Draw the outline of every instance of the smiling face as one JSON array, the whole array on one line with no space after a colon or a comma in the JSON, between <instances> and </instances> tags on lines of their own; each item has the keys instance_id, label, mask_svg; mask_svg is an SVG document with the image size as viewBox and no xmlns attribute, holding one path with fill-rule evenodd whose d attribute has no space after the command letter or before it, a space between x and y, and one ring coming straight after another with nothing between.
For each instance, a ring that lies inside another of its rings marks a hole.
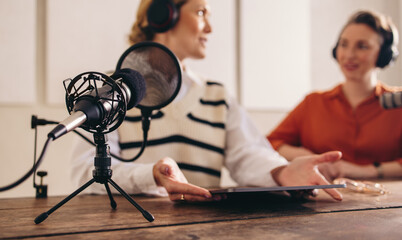
<instances>
[{"instance_id":1,"label":"smiling face","mask_svg":"<svg viewBox=\"0 0 402 240\"><path fill-rule=\"evenodd\" d=\"M371 28L368 25L360 23L352 23L345 28L340 37L336 51L337 60L342 71L347 80L354 81L362 81L369 80L372 74L376 69L376 64L381 46L382 37Z\"/></svg>"},{"instance_id":2,"label":"smiling face","mask_svg":"<svg viewBox=\"0 0 402 240\"><path fill-rule=\"evenodd\" d=\"M166 32L164 36L157 36L156 34L155 40L160 42L166 46L175 53L179 60L183 60L186 58L192 58L199 59L205 57L206 44L208 39L207 36L212 30L209 22L210 12L210 6L206 0L188 0L180 9L180 15L179 20L173 29Z\"/></svg>"}]
</instances>

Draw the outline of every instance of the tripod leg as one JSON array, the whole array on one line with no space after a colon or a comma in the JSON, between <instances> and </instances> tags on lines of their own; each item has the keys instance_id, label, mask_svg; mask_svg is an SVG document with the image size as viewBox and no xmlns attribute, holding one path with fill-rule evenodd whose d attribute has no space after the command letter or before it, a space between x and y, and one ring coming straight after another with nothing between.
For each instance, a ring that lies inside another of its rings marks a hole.
<instances>
[{"instance_id":1,"label":"tripod leg","mask_svg":"<svg viewBox=\"0 0 402 240\"><path fill-rule=\"evenodd\" d=\"M92 179L90 180L78 189L64 199L49 210L48 211L41 214L37 217L36 217L34 221L37 225L38 224L45 220L49 215L67 202L78 194L89 186L96 181L94 180L96 179Z\"/></svg>"},{"instance_id":2,"label":"tripod leg","mask_svg":"<svg viewBox=\"0 0 402 240\"><path fill-rule=\"evenodd\" d=\"M154 218L152 214L148 212L139 205L132 199L130 195L129 195L115 183L112 179L108 179L108 182L118 191L133 205L141 212L145 219L146 219L150 222L154 221Z\"/></svg>"},{"instance_id":3,"label":"tripod leg","mask_svg":"<svg viewBox=\"0 0 402 240\"><path fill-rule=\"evenodd\" d=\"M107 182L104 183L104 184L107 191L107 193L109 197L111 205L112 208L115 209L116 209L117 204L116 203L112 195L109 187Z\"/></svg>"}]
</instances>

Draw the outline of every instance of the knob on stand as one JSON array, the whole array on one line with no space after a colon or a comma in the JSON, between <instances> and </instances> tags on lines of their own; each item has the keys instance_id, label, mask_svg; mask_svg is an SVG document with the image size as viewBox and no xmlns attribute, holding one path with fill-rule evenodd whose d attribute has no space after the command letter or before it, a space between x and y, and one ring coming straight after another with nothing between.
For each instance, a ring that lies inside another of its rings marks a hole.
<instances>
[{"instance_id":1,"label":"knob on stand","mask_svg":"<svg viewBox=\"0 0 402 240\"><path fill-rule=\"evenodd\" d=\"M35 184L36 192L36 198L47 198L47 191L48 187L47 185L43 185L43 177L47 176L47 172L45 171L38 171L37 174L40 178L40 184L38 185Z\"/></svg>"}]
</instances>

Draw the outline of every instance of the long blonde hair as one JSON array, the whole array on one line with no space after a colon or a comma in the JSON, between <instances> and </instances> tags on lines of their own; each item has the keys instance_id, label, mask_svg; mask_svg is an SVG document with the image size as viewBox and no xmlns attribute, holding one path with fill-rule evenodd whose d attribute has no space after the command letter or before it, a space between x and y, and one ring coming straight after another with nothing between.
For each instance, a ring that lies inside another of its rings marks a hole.
<instances>
[{"instance_id":1,"label":"long blonde hair","mask_svg":"<svg viewBox=\"0 0 402 240\"><path fill-rule=\"evenodd\" d=\"M155 34L148 26L147 16L147 12L153 0L141 0L137 12L136 20L133 25L131 31L129 35L129 42L131 45L140 42L145 41L149 41L153 40ZM179 8L188 0L171 0L177 7L179 11Z\"/></svg>"}]
</instances>

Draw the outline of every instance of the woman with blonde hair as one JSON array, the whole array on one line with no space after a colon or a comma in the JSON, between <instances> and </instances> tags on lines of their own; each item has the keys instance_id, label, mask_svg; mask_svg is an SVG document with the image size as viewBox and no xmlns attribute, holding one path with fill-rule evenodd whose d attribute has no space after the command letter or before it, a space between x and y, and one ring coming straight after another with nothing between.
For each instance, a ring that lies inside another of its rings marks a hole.
<instances>
[{"instance_id":1,"label":"woman with blonde hair","mask_svg":"<svg viewBox=\"0 0 402 240\"><path fill-rule=\"evenodd\" d=\"M337 161L340 157L340 152L333 152L297 159L290 164L271 148L268 142L257 130L244 111L227 92L222 84L207 80L191 71L185 63L185 58L204 59L209 35L212 31L209 19L210 15L210 7L207 0L156 1L144 0L139 5L136 21L133 26L129 39L132 44L144 41L151 41L159 43L167 47L175 54L183 68L182 86L178 95L172 103L159 111L153 119L148 138L148 146L141 158L132 163L125 163L112 159L112 165L115 181L130 193L143 193L155 195L168 195L172 201L203 201L220 200L220 195L213 198L207 188L216 188L220 186L222 167L227 167L232 178L241 186L309 185L322 184L329 184L316 168L317 163ZM141 114L135 109L128 113L126 120L117 131L109 135L110 150L124 157L129 157L140 148L138 144L142 139L141 124L135 117ZM77 184L81 184L89 178L93 153L89 148L80 144L75 152L73 178ZM335 189L325 189L334 198L341 201L342 197ZM93 186L93 192L104 192L103 186Z\"/></svg>"}]
</instances>

